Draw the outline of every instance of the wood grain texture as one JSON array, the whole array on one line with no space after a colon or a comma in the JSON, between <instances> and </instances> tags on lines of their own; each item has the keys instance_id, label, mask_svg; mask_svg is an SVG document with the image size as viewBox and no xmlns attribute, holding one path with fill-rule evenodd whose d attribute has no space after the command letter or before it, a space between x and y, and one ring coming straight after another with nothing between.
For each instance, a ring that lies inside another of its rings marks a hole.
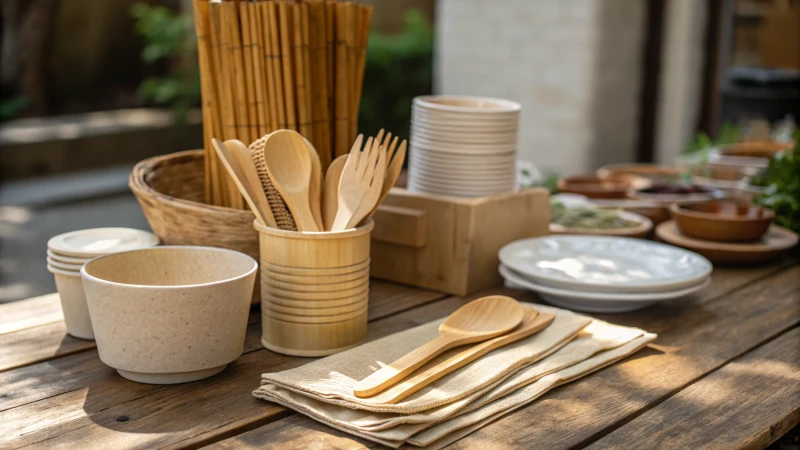
<instances>
[{"instance_id":1,"label":"wood grain texture","mask_svg":"<svg viewBox=\"0 0 800 450\"><path fill-rule=\"evenodd\" d=\"M54 293L1 305L0 306L0 335L55 322L63 321L63 314L61 309L60 298L57 293Z\"/></svg>"},{"instance_id":2,"label":"wood grain texture","mask_svg":"<svg viewBox=\"0 0 800 450\"><path fill-rule=\"evenodd\" d=\"M287 364L303 364L311 360L278 355L264 350L260 345L261 327L255 318L259 313L253 310L245 344L245 354L219 375L200 382L171 386L145 385L125 380L101 362L94 350L0 374L0 448L15 448L47 440L48 446L77 446L81 448L190 446L221 439L287 415L286 410L253 398L250 394L258 385L259 375L273 367L283 367ZM370 304L389 317L379 321L370 331L371 340L445 315L460 306L461 301L455 300L438 307L439 302L416 309L420 304L439 299L444 295L376 281L371 290ZM118 422L121 416L129 417L128 421Z\"/></svg>"},{"instance_id":3,"label":"wood grain texture","mask_svg":"<svg viewBox=\"0 0 800 450\"><path fill-rule=\"evenodd\" d=\"M27 328L16 332L0 335L0 372L67 355L86 350L95 348L95 342L91 340L84 340L75 338L66 334L66 326L63 320L31 328Z\"/></svg>"},{"instance_id":4,"label":"wood grain texture","mask_svg":"<svg viewBox=\"0 0 800 450\"><path fill-rule=\"evenodd\" d=\"M454 444L453 448L468 448L486 442L529 447L546 440L549 448L569 448L586 445L713 371L800 323L800 267L796 265L758 282L705 302L685 301L663 306L660 311L661 321L658 339L646 349L613 366L591 375L577 383L569 384L551 392L536 402L479 430ZM530 417L540 418L535 427L531 427ZM624 320L615 320L617 324L632 325Z\"/></svg>"},{"instance_id":5,"label":"wood grain texture","mask_svg":"<svg viewBox=\"0 0 800 450\"><path fill-rule=\"evenodd\" d=\"M800 422L800 328L795 328L715 371L635 419L592 444L593 449L628 448L633 441L643 448L764 448Z\"/></svg>"}]
</instances>

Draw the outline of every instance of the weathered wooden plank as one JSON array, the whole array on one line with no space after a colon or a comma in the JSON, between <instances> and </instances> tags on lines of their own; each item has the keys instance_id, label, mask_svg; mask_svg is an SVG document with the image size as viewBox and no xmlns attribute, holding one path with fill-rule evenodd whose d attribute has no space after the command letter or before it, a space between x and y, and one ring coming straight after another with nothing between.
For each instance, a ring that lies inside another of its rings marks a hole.
<instances>
[{"instance_id":1,"label":"weathered wooden plank","mask_svg":"<svg viewBox=\"0 0 800 450\"><path fill-rule=\"evenodd\" d=\"M49 445L68 445L107 447L112 442L124 446L142 445L156 447L190 440L199 442L237 430L261 425L289 413L283 409L252 398L251 392L258 386L259 375L271 367L290 360L310 361L273 354L260 347L260 323L249 325L246 341L246 353L221 374L204 381L176 386L158 386L133 383L122 378L100 362L94 350L0 374L0 386L9 393L0 393L0 429L0 447L17 447L44 441ZM426 291L403 288L384 282L376 282L373 289L375 302L382 306L378 310L389 315L444 296ZM369 331L371 339L426 321L419 318L415 309L381 321ZM440 308L428 309L426 315L435 314ZM117 423L117 419L124 415L130 420ZM150 435L162 431L164 436ZM461 302L454 301L453 310ZM417 293L409 296L409 290Z\"/></svg>"},{"instance_id":2,"label":"weathered wooden plank","mask_svg":"<svg viewBox=\"0 0 800 450\"><path fill-rule=\"evenodd\" d=\"M0 327L4 327L8 330L5 334L0 331L0 372L95 348L94 341L76 339L67 335L57 293L0 306ZM371 280L369 318L375 319L423 304L447 296L439 293L377 280ZM257 310L250 315L249 323L255 323L261 320ZM30 319L26 319L26 307L30 307Z\"/></svg>"},{"instance_id":3,"label":"weathered wooden plank","mask_svg":"<svg viewBox=\"0 0 800 450\"><path fill-rule=\"evenodd\" d=\"M60 299L57 293L46 295L0 305L0 335L50 323L62 321L63 317L60 303Z\"/></svg>"},{"instance_id":4,"label":"weathered wooden plank","mask_svg":"<svg viewBox=\"0 0 800 450\"><path fill-rule=\"evenodd\" d=\"M66 333L66 327L63 321L55 322L0 335L0 372L5 371L35 363L45 361L83 351L95 348L94 341L73 338Z\"/></svg>"},{"instance_id":5,"label":"weathered wooden plank","mask_svg":"<svg viewBox=\"0 0 800 450\"><path fill-rule=\"evenodd\" d=\"M330 427L300 414L295 414L285 418L219 442L214 443L205 448L212 450L252 448L267 449L321 449L354 450L372 448L386 448L379 444L353 436Z\"/></svg>"},{"instance_id":6,"label":"weathered wooden plank","mask_svg":"<svg viewBox=\"0 0 800 450\"><path fill-rule=\"evenodd\" d=\"M618 448L623 449L630 448L633 443L642 448L764 448L800 422L800 328L795 328L726 365L671 397L630 422L593 443L590 448L597 449Z\"/></svg>"},{"instance_id":7,"label":"weathered wooden plank","mask_svg":"<svg viewBox=\"0 0 800 450\"><path fill-rule=\"evenodd\" d=\"M453 448L464 448L491 443L496 446L514 445L527 448L546 441L548 449L571 448L588 444L709 373L794 326L800 322L800 266L795 266L712 301L695 303L691 305L675 305L674 311L667 307L661 310L664 317L661 321L659 338L648 348L624 361L581 380L555 390L538 401L475 432L454 444ZM531 423L531 416L537 419L534 427Z\"/></svg>"}]
</instances>

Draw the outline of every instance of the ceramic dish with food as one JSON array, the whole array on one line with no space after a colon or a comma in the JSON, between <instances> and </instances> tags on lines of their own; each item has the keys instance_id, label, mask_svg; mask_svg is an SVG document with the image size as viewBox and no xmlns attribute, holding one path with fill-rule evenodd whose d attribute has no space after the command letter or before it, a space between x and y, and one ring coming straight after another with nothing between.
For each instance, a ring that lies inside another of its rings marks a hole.
<instances>
[{"instance_id":1,"label":"ceramic dish with food","mask_svg":"<svg viewBox=\"0 0 800 450\"><path fill-rule=\"evenodd\" d=\"M767 231L775 216L774 211L750 203L743 200L731 198L704 201L676 202L671 205L670 210L672 217L681 233L690 237L712 241L729 242L745 242L758 240Z\"/></svg>"},{"instance_id":2,"label":"ceramic dish with food","mask_svg":"<svg viewBox=\"0 0 800 450\"><path fill-rule=\"evenodd\" d=\"M643 189L633 190L629 192L629 196L634 199L655 201L660 203L666 207L670 204L676 201L695 200L707 200L719 196L719 191L711 188L685 183L670 183L666 184L659 184Z\"/></svg>"},{"instance_id":3,"label":"ceramic dish with food","mask_svg":"<svg viewBox=\"0 0 800 450\"><path fill-rule=\"evenodd\" d=\"M651 231L653 224L649 219L640 215L619 210L598 208L591 206L578 206L568 207L555 201L551 206L551 221L549 228L551 234L574 234L620 236L635 237L645 237Z\"/></svg>"},{"instance_id":4,"label":"ceramic dish with food","mask_svg":"<svg viewBox=\"0 0 800 450\"><path fill-rule=\"evenodd\" d=\"M221 371L242 354L257 265L254 259L242 253L220 248L192 246L165 246L113 254L94 259L82 266L81 273L100 358L106 364L116 369L123 377L140 382L156 384L169 384L193 381L211 376Z\"/></svg>"}]
</instances>

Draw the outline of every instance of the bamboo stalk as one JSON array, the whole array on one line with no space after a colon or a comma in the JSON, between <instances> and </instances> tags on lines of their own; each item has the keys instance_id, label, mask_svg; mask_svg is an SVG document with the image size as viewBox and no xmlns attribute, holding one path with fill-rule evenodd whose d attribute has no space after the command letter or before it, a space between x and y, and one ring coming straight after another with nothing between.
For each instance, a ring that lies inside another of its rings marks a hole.
<instances>
[{"instance_id":1,"label":"bamboo stalk","mask_svg":"<svg viewBox=\"0 0 800 450\"><path fill-rule=\"evenodd\" d=\"M308 89L306 82L305 73L306 69L303 45L303 4L291 3L291 13L293 21L292 34L293 39L292 43L294 66L294 76L295 94L298 123L298 130L300 134L307 138L311 138L310 115L310 110L307 105Z\"/></svg>"},{"instance_id":2,"label":"bamboo stalk","mask_svg":"<svg viewBox=\"0 0 800 450\"><path fill-rule=\"evenodd\" d=\"M315 0L309 3L310 9L309 26L311 47L310 68L313 82L312 118L315 128L316 140L314 144L318 151L323 172L327 170L332 158L331 147L330 120L328 100L328 82L333 76L332 72L328 72L327 53L327 34L325 12L325 3L321 0Z\"/></svg>"},{"instance_id":3,"label":"bamboo stalk","mask_svg":"<svg viewBox=\"0 0 800 450\"><path fill-rule=\"evenodd\" d=\"M234 138L247 142L251 141L249 137L247 102L247 94L244 80L241 39L239 28L238 10L235 2L223 2L221 6L223 31L228 45L225 52L226 63L229 67L229 83L232 92L234 117ZM221 171L225 179L224 188L228 199L227 206L241 210L244 206L243 199L235 183L226 171Z\"/></svg>"},{"instance_id":4,"label":"bamboo stalk","mask_svg":"<svg viewBox=\"0 0 800 450\"><path fill-rule=\"evenodd\" d=\"M336 42L335 38L336 34L336 11L335 2L328 0L325 4L326 36L326 58L328 70L327 71L328 97L327 101L328 105L328 127L330 131L330 145L331 161L337 156L336 151L335 91L336 87L335 79L336 77Z\"/></svg>"},{"instance_id":5,"label":"bamboo stalk","mask_svg":"<svg viewBox=\"0 0 800 450\"><path fill-rule=\"evenodd\" d=\"M265 24L267 20L266 3L262 2L252 3L251 17L255 17L255 33L254 40L257 44L254 51L255 70L259 72L258 74L256 90L261 90L260 96L261 106L259 109L259 129L258 138L263 135L272 131L272 121L275 120L274 101L273 95L270 92L270 87L271 67L267 58L269 51L269 44L268 33L265 32Z\"/></svg>"},{"instance_id":6,"label":"bamboo stalk","mask_svg":"<svg viewBox=\"0 0 800 450\"><path fill-rule=\"evenodd\" d=\"M285 117L283 105L283 91L280 79L279 45L278 40L276 4L272 1L261 4L263 25L263 32L265 44L264 54L266 65L267 88L267 93L270 111L270 123L268 133L285 126Z\"/></svg>"},{"instance_id":7,"label":"bamboo stalk","mask_svg":"<svg viewBox=\"0 0 800 450\"><path fill-rule=\"evenodd\" d=\"M354 120L351 131L353 136L358 135L358 122L363 82L365 70L366 57L370 28L372 13L372 6L360 6L359 11L361 19L359 22L358 34L356 66L356 82L353 92L354 96L351 111L351 116Z\"/></svg>"},{"instance_id":8,"label":"bamboo stalk","mask_svg":"<svg viewBox=\"0 0 800 450\"><path fill-rule=\"evenodd\" d=\"M297 130L297 122L294 81L294 64L292 56L292 30L291 26L293 22L291 14L292 10L289 4L285 2L278 2L278 13L280 36L282 77L284 96L284 103L286 118L286 128L294 130Z\"/></svg>"},{"instance_id":9,"label":"bamboo stalk","mask_svg":"<svg viewBox=\"0 0 800 450\"><path fill-rule=\"evenodd\" d=\"M239 20L241 28L241 33L243 69L243 73L245 82L247 113L247 126L249 130L249 141L245 141L247 145L258 137L258 108L260 107L255 87L255 81L254 62L252 56L252 50L254 43L251 37L251 26L249 2L241 2L238 4L239 14Z\"/></svg>"},{"instance_id":10,"label":"bamboo stalk","mask_svg":"<svg viewBox=\"0 0 800 450\"><path fill-rule=\"evenodd\" d=\"M213 90L211 86L210 61L210 51L207 36L207 1L193 0L193 7L198 49L198 64L201 75L201 89L203 122L204 168L204 197L206 204L212 201L210 159L210 140L213 136L212 122L213 106Z\"/></svg>"},{"instance_id":11,"label":"bamboo stalk","mask_svg":"<svg viewBox=\"0 0 800 450\"><path fill-rule=\"evenodd\" d=\"M300 3L301 14L302 36L303 77L306 89L305 108L307 112L306 116L308 124L307 129L308 139L314 142L318 141L316 134L317 133L313 118L313 98L315 89L311 74L310 39L310 32L309 28L310 24L310 10L308 2Z\"/></svg>"},{"instance_id":12,"label":"bamboo stalk","mask_svg":"<svg viewBox=\"0 0 800 450\"><path fill-rule=\"evenodd\" d=\"M223 33L222 16L222 5L218 3L209 3L209 19L212 41L212 57L216 64L212 68L220 105L220 121L221 137L227 140L235 137L235 115L233 109L233 99L231 95L229 80L230 79L228 59L227 42ZM211 153L212 189L212 201L214 205L228 206L227 185L225 181L225 170L215 151Z\"/></svg>"},{"instance_id":13,"label":"bamboo stalk","mask_svg":"<svg viewBox=\"0 0 800 450\"><path fill-rule=\"evenodd\" d=\"M347 45L349 6L344 3L335 3L336 32L335 89L335 151L337 157L347 153L350 141L349 130L349 87L350 83L349 76L349 67Z\"/></svg>"}]
</instances>

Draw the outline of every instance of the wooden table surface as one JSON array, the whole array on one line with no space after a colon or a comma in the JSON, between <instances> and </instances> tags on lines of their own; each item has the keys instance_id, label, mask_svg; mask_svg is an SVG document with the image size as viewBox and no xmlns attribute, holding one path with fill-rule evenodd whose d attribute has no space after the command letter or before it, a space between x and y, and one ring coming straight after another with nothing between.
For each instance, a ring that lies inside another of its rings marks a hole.
<instances>
[{"instance_id":1,"label":"wooden table surface","mask_svg":"<svg viewBox=\"0 0 800 450\"><path fill-rule=\"evenodd\" d=\"M494 422L452 445L456 448L674 448L763 448L800 422L800 265L790 259L758 268L716 268L710 288L692 298L670 302L630 313L596 315L606 321L642 328L660 335L651 346L619 363L553 391L537 401ZM0 306L0 448L38 447L57 448L195 448L205 446L224 448L357 448L381 446L346 435L277 405L254 398L251 393L259 384L261 373L289 369L310 360L273 354L261 347L258 312L252 312L243 355L219 375L197 382L172 386L139 384L126 380L99 360L94 342L75 339L66 335L56 294ZM447 315L469 299L490 293L506 293L524 301L538 301L532 293L499 288L468 297L456 297L375 280L371 284L369 339L374 339Z\"/></svg>"}]
</instances>

